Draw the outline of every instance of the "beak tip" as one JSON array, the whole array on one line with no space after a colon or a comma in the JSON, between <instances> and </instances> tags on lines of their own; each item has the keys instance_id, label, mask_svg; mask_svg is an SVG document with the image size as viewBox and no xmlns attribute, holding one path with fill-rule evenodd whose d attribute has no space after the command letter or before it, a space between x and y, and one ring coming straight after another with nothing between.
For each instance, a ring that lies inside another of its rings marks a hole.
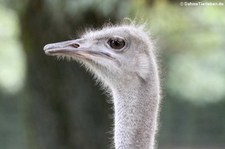
<instances>
[{"instance_id":1,"label":"beak tip","mask_svg":"<svg viewBox=\"0 0 225 149\"><path fill-rule=\"evenodd\" d=\"M45 51L49 49L49 44L48 44L44 46L43 50Z\"/></svg>"},{"instance_id":2,"label":"beak tip","mask_svg":"<svg viewBox=\"0 0 225 149\"><path fill-rule=\"evenodd\" d=\"M49 44L45 45L43 49L46 55L50 55L49 51L47 51L51 48L49 48Z\"/></svg>"}]
</instances>

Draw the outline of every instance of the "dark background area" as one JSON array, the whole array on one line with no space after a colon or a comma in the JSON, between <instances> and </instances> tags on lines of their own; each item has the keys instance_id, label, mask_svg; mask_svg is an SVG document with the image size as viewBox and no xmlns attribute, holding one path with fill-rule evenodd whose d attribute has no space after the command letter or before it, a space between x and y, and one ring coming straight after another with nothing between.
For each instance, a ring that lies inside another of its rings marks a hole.
<instances>
[{"instance_id":1,"label":"dark background area","mask_svg":"<svg viewBox=\"0 0 225 149\"><path fill-rule=\"evenodd\" d=\"M19 0L0 0L0 149L103 149L110 148L112 137L112 105L106 101L106 96L99 88L88 73L75 62L62 61L55 58L46 56L42 50L45 44L76 38L87 28L101 28L103 24L108 22L117 23L128 17L140 23L145 23L151 32L157 48L161 72L163 95L161 110L159 138L158 139L159 149L202 149L216 149L225 147L225 57L225 1L190 1L168 0L103 0ZM216 3L219 5L201 5L197 2L206 3ZM196 3L200 6L187 6L188 2Z\"/></svg>"}]
</instances>

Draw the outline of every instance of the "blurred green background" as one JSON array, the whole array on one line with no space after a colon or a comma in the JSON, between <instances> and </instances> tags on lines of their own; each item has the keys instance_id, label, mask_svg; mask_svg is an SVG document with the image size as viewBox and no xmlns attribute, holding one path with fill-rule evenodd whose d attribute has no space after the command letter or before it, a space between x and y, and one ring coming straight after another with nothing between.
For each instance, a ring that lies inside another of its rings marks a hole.
<instances>
[{"instance_id":1,"label":"blurred green background","mask_svg":"<svg viewBox=\"0 0 225 149\"><path fill-rule=\"evenodd\" d=\"M45 44L75 38L87 27L92 28L100 27L106 22L117 23L127 17L146 23L152 33L152 37L156 43L161 70L163 97L161 109L160 128L158 139L159 149L225 149L225 17L225 0L216 1L221 2L224 6L181 6L180 2L186 2L177 0L66 0L0 0L0 149L105 149L111 147L112 113L111 105L105 100L106 96L97 87L89 74L75 62L59 61L52 57L47 57L42 50ZM216 2L212 0L202 2Z\"/></svg>"}]
</instances>

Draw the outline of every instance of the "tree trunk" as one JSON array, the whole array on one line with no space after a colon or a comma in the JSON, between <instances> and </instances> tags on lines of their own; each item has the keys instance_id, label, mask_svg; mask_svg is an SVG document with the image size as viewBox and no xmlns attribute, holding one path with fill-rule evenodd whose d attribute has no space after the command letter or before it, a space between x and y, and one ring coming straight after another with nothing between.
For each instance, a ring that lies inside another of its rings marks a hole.
<instances>
[{"instance_id":1,"label":"tree trunk","mask_svg":"<svg viewBox=\"0 0 225 149\"><path fill-rule=\"evenodd\" d=\"M51 11L51 5L47 5L47 2L43 0L29 0L24 11L20 16L22 35L22 40L27 58L27 90L29 93L28 98L27 117L28 134L30 143L28 148L33 149L88 149L92 148L101 149L109 148L110 137L109 130L111 121L108 116L110 107L101 92L92 80L90 75L88 74L74 62L59 61L55 58L46 56L42 50L44 45L51 42L55 42L64 40L68 40L70 35L81 26L91 26L90 23L95 27L102 25L104 21L109 20L106 18L111 18L112 23L117 20L116 13L112 16L105 16L100 13L93 7L83 9L78 15L83 17L78 17L67 12L64 8L65 1L61 1L60 9L57 9L59 16L57 16L57 11Z\"/></svg>"}]
</instances>

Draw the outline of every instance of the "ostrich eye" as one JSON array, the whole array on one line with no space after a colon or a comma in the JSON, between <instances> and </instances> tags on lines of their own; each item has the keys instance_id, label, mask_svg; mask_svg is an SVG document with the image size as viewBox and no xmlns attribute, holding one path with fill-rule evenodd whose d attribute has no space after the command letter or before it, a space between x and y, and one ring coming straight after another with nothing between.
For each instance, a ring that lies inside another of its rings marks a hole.
<instances>
[{"instance_id":1,"label":"ostrich eye","mask_svg":"<svg viewBox=\"0 0 225 149\"><path fill-rule=\"evenodd\" d=\"M114 38L110 38L107 43L108 43L111 48L116 49L122 49L125 45L125 43L124 39L120 38L121 37L118 37Z\"/></svg>"}]
</instances>

